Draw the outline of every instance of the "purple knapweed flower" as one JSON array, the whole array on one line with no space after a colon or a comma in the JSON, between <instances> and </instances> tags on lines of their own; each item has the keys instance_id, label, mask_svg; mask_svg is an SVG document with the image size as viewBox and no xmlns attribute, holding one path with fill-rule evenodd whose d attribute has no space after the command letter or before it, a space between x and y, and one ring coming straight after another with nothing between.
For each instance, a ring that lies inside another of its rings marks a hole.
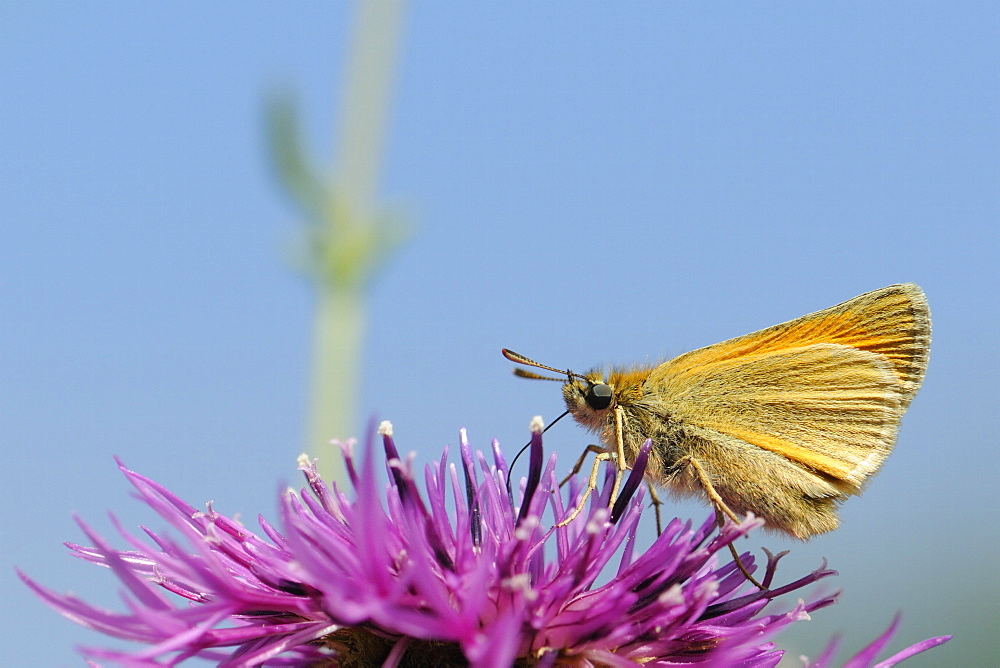
<instances>
[{"instance_id":1,"label":"purple knapweed flower","mask_svg":"<svg viewBox=\"0 0 1000 668\"><path fill-rule=\"evenodd\" d=\"M111 569L124 585L125 612L112 612L51 591L21 575L30 588L63 615L91 629L146 645L132 652L103 648L83 648L88 659L132 665L173 665L194 656L227 666L288 665L365 666L774 666L783 654L769 639L779 629L835 601L833 595L793 604L788 611L763 614L772 601L835 572L823 567L782 587L772 585L778 558L769 556L760 590L749 584L734 562L719 565L718 552L763 522L754 518L717 528L713 518L698 527L674 519L645 552L637 553L636 532L643 506L641 482L651 444L644 445L614 506L609 510L613 468L587 509L562 527L582 489L573 478L564 493L556 482L554 457L543 460L540 418L532 423L529 474L520 486L519 505L508 491L508 467L495 440L491 461L471 449L463 429L460 438L461 472L443 456L424 471L424 493L418 487L412 461L399 458L388 422L380 428L389 476L388 485L378 483L371 447L365 448L360 468L349 443L342 448L353 495L321 481L312 462L300 462L308 485L299 495L290 491L280 498L281 529L260 518L260 536L213 510L198 511L149 479L118 465L140 495L187 543L145 529L145 540L118 528L131 549L119 551L79 520L93 547L67 545L77 556ZM756 570L752 556L740 557L747 572ZM869 665L880 645L854 665ZM922 651L924 643L902 653Z\"/></svg>"}]
</instances>

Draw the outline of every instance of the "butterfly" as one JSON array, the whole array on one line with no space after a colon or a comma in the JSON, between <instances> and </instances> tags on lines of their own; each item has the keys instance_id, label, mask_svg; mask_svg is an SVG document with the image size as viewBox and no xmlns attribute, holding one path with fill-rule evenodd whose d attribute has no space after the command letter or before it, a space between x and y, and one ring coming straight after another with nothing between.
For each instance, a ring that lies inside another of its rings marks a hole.
<instances>
[{"instance_id":1,"label":"butterfly","mask_svg":"<svg viewBox=\"0 0 1000 668\"><path fill-rule=\"evenodd\" d=\"M580 374L549 367L506 349L502 353L513 362L562 374L565 405L576 421L599 436L604 451L599 459L616 459L620 474L633 463L644 441L653 440L645 475L650 482L679 494L707 497L718 511L734 519L749 512L766 520L766 527L803 539L838 528L838 504L860 492L893 450L901 418L922 383L928 361L931 324L926 296L916 284L906 283L872 291L835 306L762 330L695 350L655 365L596 369ZM527 378L558 380L519 368L514 373Z\"/></svg>"}]
</instances>

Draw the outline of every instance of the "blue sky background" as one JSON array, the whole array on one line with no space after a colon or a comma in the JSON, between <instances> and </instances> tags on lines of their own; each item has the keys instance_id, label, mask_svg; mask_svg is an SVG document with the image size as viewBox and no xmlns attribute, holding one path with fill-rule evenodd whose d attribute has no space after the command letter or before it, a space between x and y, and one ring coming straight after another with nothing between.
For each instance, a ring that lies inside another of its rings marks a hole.
<instances>
[{"instance_id":1,"label":"blue sky background","mask_svg":"<svg viewBox=\"0 0 1000 668\"><path fill-rule=\"evenodd\" d=\"M476 7L421 2L406 13L380 200L403 211L418 233L383 273L372 292L362 402L365 413L393 420L399 444L427 462L465 426L479 448L496 436L510 451L524 443L531 415L554 418L562 408L556 385L517 380L498 350L506 346L557 367L649 362L802 315L891 283L915 280L927 292L936 328L927 380L903 423L897 449L863 497L845 504L842 529L804 544L766 535L751 544L794 550L778 576L788 582L829 558L844 598L780 639L791 657L817 655L828 637L840 629L848 649L864 644L904 611L894 649L930 636L954 632L956 640L913 665L974 665L998 661L997 523L998 221L1000 217L1000 11L995 3L881 3L743 5L550 3ZM81 665L72 647L103 640L47 610L14 577L15 564L52 588L120 608L111 575L66 556L62 541L86 541L70 518L76 512L108 534L110 508L129 526L163 527L130 496L112 454L198 505L213 499L221 512L274 517L276 491L298 480L294 462L304 440L313 301L309 285L288 262L300 222L275 183L262 139L264 92L286 85L297 90L313 155L330 165L352 13L346 4L305 3L288 13L261 3L94 5L4 3L0 8L0 481L0 615L9 665ZM566 466L590 437L569 422L546 435ZM703 520L707 506L685 502L675 512Z\"/></svg>"}]
</instances>

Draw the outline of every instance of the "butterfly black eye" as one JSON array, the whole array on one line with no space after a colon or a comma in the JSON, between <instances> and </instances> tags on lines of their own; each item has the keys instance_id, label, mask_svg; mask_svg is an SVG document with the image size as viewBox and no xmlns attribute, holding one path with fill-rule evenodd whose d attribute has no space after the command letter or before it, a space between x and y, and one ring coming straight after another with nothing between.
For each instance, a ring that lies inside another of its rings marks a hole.
<instances>
[{"instance_id":1,"label":"butterfly black eye","mask_svg":"<svg viewBox=\"0 0 1000 668\"><path fill-rule=\"evenodd\" d=\"M613 394L611 387L605 383L598 383L589 388L586 395L586 402L590 408L597 410L602 410L608 408L612 400Z\"/></svg>"}]
</instances>

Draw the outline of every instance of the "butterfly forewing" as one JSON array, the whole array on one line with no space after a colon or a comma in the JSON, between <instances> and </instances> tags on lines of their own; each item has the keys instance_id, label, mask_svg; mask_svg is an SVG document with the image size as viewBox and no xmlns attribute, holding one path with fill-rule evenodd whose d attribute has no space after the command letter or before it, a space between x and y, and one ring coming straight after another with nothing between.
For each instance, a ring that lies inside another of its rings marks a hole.
<instances>
[{"instance_id":1,"label":"butterfly forewing","mask_svg":"<svg viewBox=\"0 0 1000 668\"><path fill-rule=\"evenodd\" d=\"M930 335L930 316L925 296L917 285L909 283L891 286L864 294L836 306L744 336L732 339L684 354L655 369L651 376L662 374L705 373L710 367L731 359L771 353L821 343L836 343L879 354L891 360L901 384L905 407L919 388L926 370Z\"/></svg>"},{"instance_id":2,"label":"butterfly forewing","mask_svg":"<svg viewBox=\"0 0 1000 668\"><path fill-rule=\"evenodd\" d=\"M667 410L677 421L715 430L774 453L847 484L847 491L858 492L865 478L874 473L892 450L900 417L919 386L926 368L930 318L922 291L911 283L871 292L834 307L780 325L688 353L655 368L647 379L652 394L669 398Z\"/></svg>"}]
</instances>

